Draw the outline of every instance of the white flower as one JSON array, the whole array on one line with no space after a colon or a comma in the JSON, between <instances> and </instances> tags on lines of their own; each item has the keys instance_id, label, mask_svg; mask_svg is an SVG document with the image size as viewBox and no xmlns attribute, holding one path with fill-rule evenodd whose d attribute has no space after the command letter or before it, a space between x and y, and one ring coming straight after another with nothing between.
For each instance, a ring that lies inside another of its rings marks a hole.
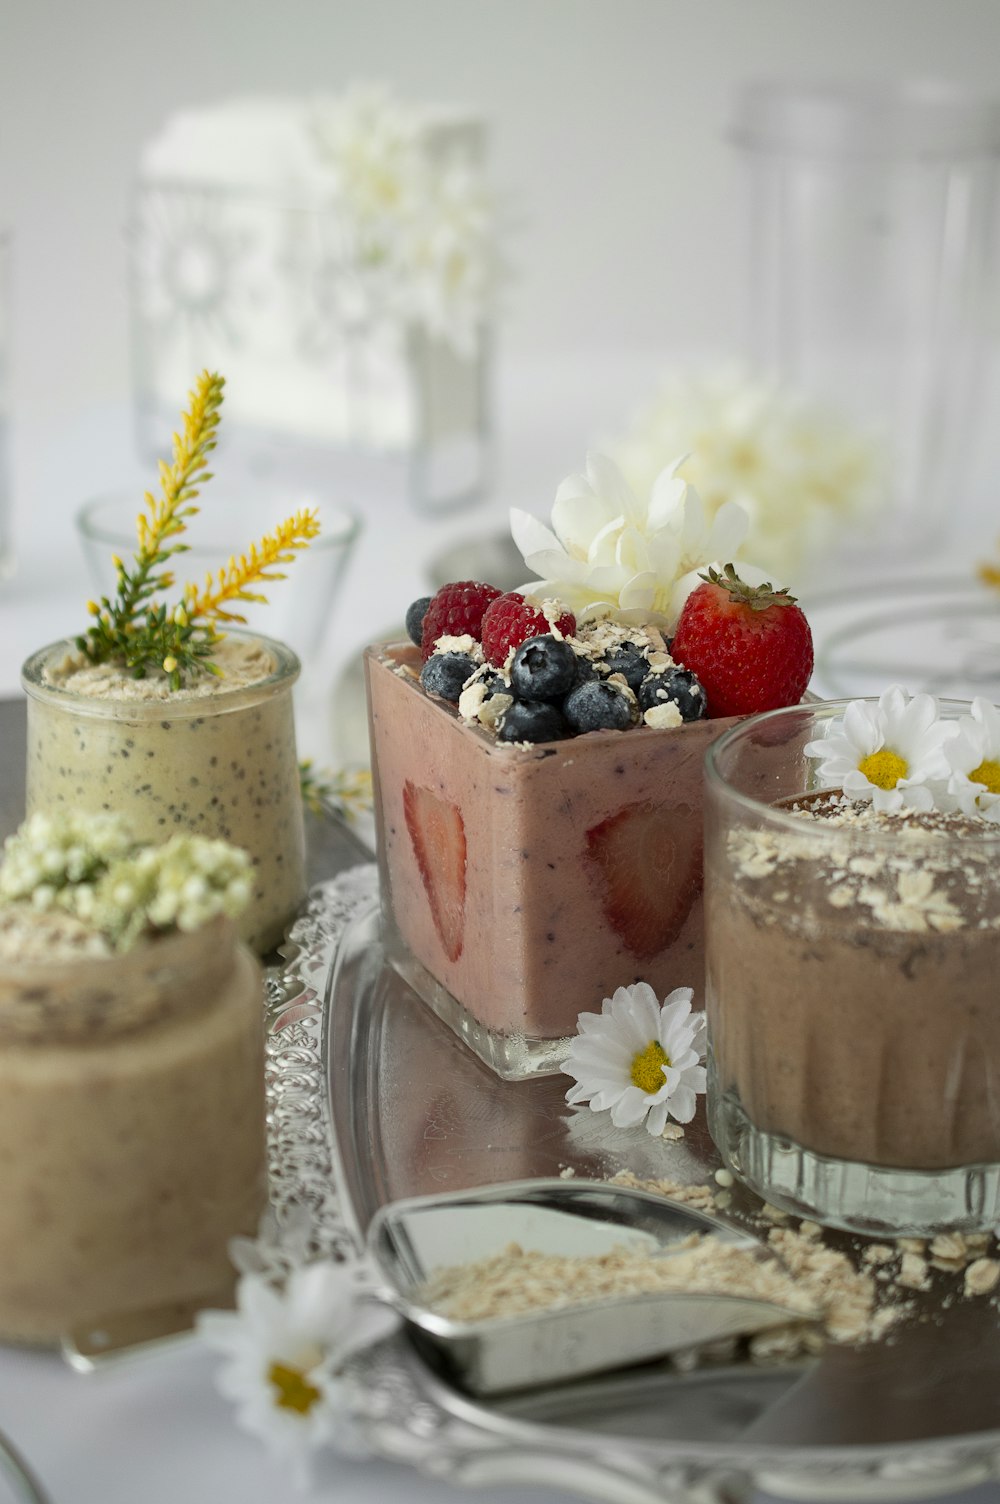
<instances>
[{"instance_id":1,"label":"white flower","mask_svg":"<svg viewBox=\"0 0 1000 1504\"><path fill-rule=\"evenodd\" d=\"M910 699L900 686L891 686L876 702L853 700L842 715L830 722L823 737L805 745L805 755L821 760L818 772L827 787L841 787L851 800L872 801L877 811L892 813L905 808L925 811L935 808L937 785L948 777L949 768L942 747L956 732L955 723L939 720L937 703L929 694L919 694Z\"/></svg>"},{"instance_id":2,"label":"white flower","mask_svg":"<svg viewBox=\"0 0 1000 1504\"><path fill-rule=\"evenodd\" d=\"M645 981L617 989L612 999L604 999L601 1014L580 1013L577 1037L561 1069L578 1082L565 1095L570 1105L589 1102L592 1112L610 1111L615 1127L633 1127L645 1121L648 1133L661 1136L669 1116L684 1124L694 1117L697 1095L706 1091L706 1073L703 1066L705 1023L704 1014L691 1014L692 989L675 989L660 1007L653 989Z\"/></svg>"},{"instance_id":3,"label":"white flower","mask_svg":"<svg viewBox=\"0 0 1000 1504\"><path fill-rule=\"evenodd\" d=\"M737 501L749 517L746 552L774 577L797 578L807 560L822 561L845 531L876 510L888 493L882 456L875 440L830 410L737 367L727 367L711 374L669 377L611 451L631 484L642 493L673 455L688 454L680 474L697 489L710 519L727 502Z\"/></svg>"},{"instance_id":4,"label":"white flower","mask_svg":"<svg viewBox=\"0 0 1000 1504\"><path fill-rule=\"evenodd\" d=\"M960 718L956 735L947 743L944 752L950 771L948 792L963 813L969 816L980 815L991 821L1000 823L1000 710L986 699L980 697L973 700L971 715Z\"/></svg>"},{"instance_id":5,"label":"white flower","mask_svg":"<svg viewBox=\"0 0 1000 1504\"><path fill-rule=\"evenodd\" d=\"M363 1456L368 1449L352 1412L358 1406L346 1368L350 1359L394 1330L398 1323L395 1313L371 1299L365 1267L323 1261L294 1270L282 1292L257 1273L244 1275L239 1282L237 1312L210 1311L199 1314L197 1326L202 1339L228 1359L217 1377L219 1390L237 1404L237 1423L258 1436L305 1482L311 1452L330 1444L349 1455Z\"/></svg>"},{"instance_id":6,"label":"white flower","mask_svg":"<svg viewBox=\"0 0 1000 1504\"><path fill-rule=\"evenodd\" d=\"M748 525L744 512L734 504L725 504L709 523L698 496L679 475L680 459L657 475L645 504L639 501L612 460L595 453L587 457L586 475L572 475L560 485L552 510L552 531L520 509L511 510L511 533L528 566L543 578L525 587L534 594L559 597L584 618L610 608L626 621L650 621L671 628L688 594L698 582L697 571L709 564L725 563L736 556Z\"/></svg>"},{"instance_id":7,"label":"white flower","mask_svg":"<svg viewBox=\"0 0 1000 1504\"><path fill-rule=\"evenodd\" d=\"M354 86L339 100L316 101L309 117L320 185L337 218L347 300L363 319L382 316L421 328L452 345L460 355L471 356L490 309L500 267L495 247L497 214L470 136L443 128L434 132L421 113L404 107L382 86Z\"/></svg>"}]
</instances>

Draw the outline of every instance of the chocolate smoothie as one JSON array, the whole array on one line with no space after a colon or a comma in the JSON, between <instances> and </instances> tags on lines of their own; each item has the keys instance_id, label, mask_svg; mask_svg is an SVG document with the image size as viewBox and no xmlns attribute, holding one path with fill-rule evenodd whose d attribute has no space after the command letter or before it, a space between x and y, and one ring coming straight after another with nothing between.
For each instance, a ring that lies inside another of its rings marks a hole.
<instances>
[{"instance_id":1,"label":"chocolate smoothie","mask_svg":"<svg viewBox=\"0 0 1000 1504\"><path fill-rule=\"evenodd\" d=\"M1000 829L988 821L941 813L880 815L835 793L804 800L778 819L734 825L717 839L727 846L714 855L706 903L709 1026L716 1091L736 1100L755 1129L820 1155L873 1166L925 1171L1000 1163L1000 1010L997 1006L1000 941Z\"/></svg>"}]
</instances>

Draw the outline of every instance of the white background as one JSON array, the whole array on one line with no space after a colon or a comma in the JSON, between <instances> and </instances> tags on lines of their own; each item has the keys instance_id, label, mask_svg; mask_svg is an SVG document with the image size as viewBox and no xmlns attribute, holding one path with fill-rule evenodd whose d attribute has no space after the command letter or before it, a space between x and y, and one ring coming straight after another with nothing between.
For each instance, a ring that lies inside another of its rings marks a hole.
<instances>
[{"instance_id":1,"label":"white background","mask_svg":"<svg viewBox=\"0 0 1000 1504\"><path fill-rule=\"evenodd\" d=\"M18 572L0 595L0 692L11 692L21 656L43 638L77 627L83 576L69 520L83 497L133 472L125 413L129 379L123 230L128 190L141 146L172 110L237 93L337 91L354 78L384 79L411 101L455 102L484 113L491 123L494 176L506 196L515 271L501 328L499 481L490 512L511 499L544 513L561 474L578 465L590 435L619 425L659 370L689 351L728 353L742 346L744 309L739 250L742 214L725 127L734 83L751 75L889 79L932 75L996 88L1000 7L992 0L356 0L289 0L266 6L246 0L175 0L153 6L141 0L0 0L0 222L12 235L14 293L9 376ZM292 1494L255 1445L230 1429L227 1408L212 1390L208 1357L182 1354L84 1383L39 1354L0 1355L0 1419L40 1470L58 1504L172 1504L176 1500L280 1504ZM327 1499L420 1503L452 1497L447 1489L385 1465L349 1466L322 1491ZM399 614L399 595L378 596L382 542L375 517L356 561L351 609L367 601L372 620L352 623L357 640ZM421 556L460 523L440 523L422 533L411 521L409 538L392 541L391 592L419 593ZM542 1496L505 1490L483 1496L497 1503Z\"/></svg>"}]
</instances>

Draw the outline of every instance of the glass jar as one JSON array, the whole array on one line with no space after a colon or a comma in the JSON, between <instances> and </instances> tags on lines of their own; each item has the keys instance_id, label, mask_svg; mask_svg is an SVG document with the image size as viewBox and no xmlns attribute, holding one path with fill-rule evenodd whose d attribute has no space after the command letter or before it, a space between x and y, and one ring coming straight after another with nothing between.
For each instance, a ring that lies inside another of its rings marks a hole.
<instances>
[{"instance_id":1,"label":"glass jar","mask_svg":"<svg viewBox=\"0 0 1000 1504\"><path fill-rule=\"evenodd\" d=\"M996 1006L996 978L1000 965L1000 829L980 819L929 828L909 819L892 828L795 815L786 804L815 791L815 763L803 752L848 702L829 702L777 711L739 725L709 749L706 760L705 899L710 1131L728 1166L766 1200L795 1214L872 1235L990 1228L1000 1220L1000 1018ZM940 713L954 720L970 707L947 701Z\"/></svg>"},{"instance_id":2,"label":"glass jar","mask_svg":"<svg viewBox=\"0 0 1000 1504\"><path fill-rule=\"evenodd\" d=\"M237 942L234 924L220 917L194 933L169 935L119 956L5 964L0 972L0 1161L3 1165L3 1195L0 1199L0 1337L44 1345L132 1313L217 1298L234 1281L226 1244L236 1234L254 1232L266 1198L263 1053L260 976L257 961Z\"/></svg>"},{"instance_id":3,"label":"glass jar","mask_svg":"<svg viewBox=\"0 0 1000 1504\"><path fill-rule=\"evenodd\" d=\"M181 830L227 840L251 854L255 877L253 898L239 922L239 937L263 954L279 944L306 891L304 831L291 691L299 674L299 660L289 648L268 638L230 631L223 640L260 648L260 677L250 683L227 686L226 679L204 676L194 688L171 692L162 680L155 698L135 698L136 689L148 683L117 675L106 694L83 693L60 682L68 663L80 662L70 641L41 648L23 667L22 682L28 696L26 811L67 809L122 814L138 840L158 844Z\"/></svg>"},{"instance_id":4,"label":"glass jar","mask_svg":"<svg viewBox=\"0 0 1000 1504\"><path fill-rule=\"evenodd\" d=\"M619 987L644 979L662 996L676 986L692 985L701 1004L703 970L701 831L701 768L706 745L733 724L731 719L703 720L669 729L644 726L528 746L500 743L481 728L463 724L453 706L425 692L419 681L420 653L412 644L392 643L371 647L365 655L384 940L391 963L417 993L487 1065L505 1080L558 1072L582 1010L596 1010ZM631 899L637 881L644 895L640 913ZM630 902L620 900L627 879Z\"/></svg>"}]
</instances>

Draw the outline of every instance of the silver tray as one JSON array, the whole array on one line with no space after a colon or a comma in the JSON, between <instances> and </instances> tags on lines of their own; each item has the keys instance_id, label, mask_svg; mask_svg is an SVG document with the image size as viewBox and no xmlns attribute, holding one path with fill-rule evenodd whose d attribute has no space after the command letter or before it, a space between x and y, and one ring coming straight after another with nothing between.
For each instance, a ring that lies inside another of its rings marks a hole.
<instances>
[{"instance_id":1,"label":"silver tray","mask_svg":"<svg viewBox=\"0 0 1000 1504\"><path fill-rule=\"evenodd\" d=\"M665 1364L482 1404L451 1387L401 1332L368 1352L355 1368L358 1415L374 1452L459 1483L529 1481L620 1504L744 1499L757 1487L800 1498L891 1499L942 1492L1000 1476L1000 1325L995 1304L943 1300L955 1276L937 1275L916 1316L880 1343L864 1348L830 1347L818 1361L770 1368L734 1363L682 1373ZM398 1198L573 1171L600 1180L626 1167L641 1177L703 1183L719 1161L700 1117L675 1144L605 1127L604 1119L566 1107L561 1077L503 1084L460 1044L383 961L372 867L362 867L316 889L291 935L286 964L269 981L269 1085L274 1203L279 1223L310 1213L309 1239L319 1253L351 1254L378 1208ZM737 1221L752 1205L735 1194L731 1210Z\"/></svg>"}]
</instances>

